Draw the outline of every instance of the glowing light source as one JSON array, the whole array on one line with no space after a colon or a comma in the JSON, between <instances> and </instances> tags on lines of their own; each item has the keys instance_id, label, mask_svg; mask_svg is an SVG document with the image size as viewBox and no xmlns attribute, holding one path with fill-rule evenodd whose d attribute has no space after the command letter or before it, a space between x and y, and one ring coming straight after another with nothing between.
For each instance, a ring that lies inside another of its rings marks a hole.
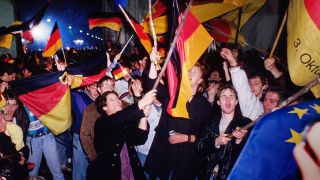
<instances>
[{"instance_id":1,"label":"glowing light source","mask_svg":"<svg viewBox=\"0 0 320 180\"><path fill-rule=\"evenodd\" d=\"M49 36L50 36L51 30L51 28L44 23L40 23L40 24L32 28L31 32L33 37L35 41L47 41Z\"/></svg>"},{"instance_id":2,"label":"glowing light source","mask_svg":"<svg viewBox=\"0 0 320 180\"><path fill-rule=\"evenodd\" d=\"M84 31L80 30L80 34L81 33Z\"/></svg>"},{"instance_id":3,"label":"glowing light source","mask_svg":"<svg viewBox=\"0 0 320 180\"><path fill-rule=\"evenodd\" d=\"M72 29L72 26L69 26L68 29Z\"/></svg>"},{"instance_id":4,"label":"glowing light source","mask_svg":"<svg viewBox=\"0 0 320 180\"><path fill-rule=\"evenodd\" d=\"M52 19L48 18L47 17L46 22L50 23L52 21L50 20Z\"/></svg>"},{"instance_id":5,"label":"glowing light source","mask_svg":"<svg viewBox=\"0 0 320 180\"><path fill-rule=\"evenodd\" d=\"M83 45L84 41L81 39L77 39L72 41L77 45Z\"/></svg>"},{"instance_id":6,"label":"glowing light source","mask_svg":"<svg viewBox=\"0 0 320 180\"><path fill-rule=\"evenodd\" d=\"M88 36L91 34L87 33L85 34Z\"/></svg>"}]
</instances>

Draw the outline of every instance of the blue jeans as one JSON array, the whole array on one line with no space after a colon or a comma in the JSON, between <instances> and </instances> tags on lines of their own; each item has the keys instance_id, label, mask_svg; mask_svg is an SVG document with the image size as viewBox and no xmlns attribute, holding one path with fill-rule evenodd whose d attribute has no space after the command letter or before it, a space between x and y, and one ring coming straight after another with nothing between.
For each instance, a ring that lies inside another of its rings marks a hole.
<instances>
[{"instance_id":1,"label":"blue jeans","mask_svg":"<svg viewBox=\"0 0 320 180\"><path fill-rule=\"evenodd\" d=\"M64 177L62 172L56 145L56 142L54 137L52 133L39 137L33 138L29 137L28 136L26 141L28 146L30 150L29 157L28 161L34 163L35 165L34 169L28 173L31 176L37 176L40 165L41 164L42 154L43 153L46 160L46 162L53 177L53 180L64 180Z\"/></svg>"},{"instance_id":2,"label":"blue jeans","mask_svg":"<svg viewBox=\"0 0 320 180\"><path fill-rule=\"evenodd\" d=\"M147 156L139 152L137 152L138 157L142 166L143 167L145 163L146 159ZM146 177L147 180L150 180L150 176L145 170L144 173Z\"/></svg>"},{"instance_id":3,"label":"blue jeans","mask_svg":"<svg viewBox=\"0 0 320 180\"><path fill-rule=\"evenodd\" d=\"M85 180L87 175L87 172L88 162L86 158L86 154L84 152L81 144L79 135L78 134L74 134L73 141L73 146L74 144L73 151L73 157L72 161L73 167L72 174L73 180Z\"/></svg>"},{"instance_id":4,"label":"blue jeans","mask_svg":"<svg viewBox=\"0 0 320 180\"><path fill-rule=\"evenodd\" d=\"M72 144L71 139L70 132L68 129L67 131L55 137L57 144L57 148L61 165L66 165L67 163L67 159L70 158L71 158L71 153L68 152L72 150L72 148L71 150Z\"/></svg>"}]
</instances>

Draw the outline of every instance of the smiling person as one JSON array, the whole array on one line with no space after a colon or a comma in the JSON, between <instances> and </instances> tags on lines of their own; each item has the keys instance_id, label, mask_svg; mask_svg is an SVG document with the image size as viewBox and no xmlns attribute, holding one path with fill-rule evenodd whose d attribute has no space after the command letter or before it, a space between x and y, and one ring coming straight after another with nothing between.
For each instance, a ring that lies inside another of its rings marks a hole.
<instances>
[{"instance_id":1,"label":"smiling person","mask_svg":"<svg viewBox=\"0 0 320 180\"><path fill-rule=\"evenodd\" d=\"M201 137L197 138L196 145L197 150L205 156L207 161L204 169L203 170L203 179L209 179L215 176L215 179L226 179L239 155L246 141L246 137L245 136L248 132L245 130L240 130L240 128L251 122L251 120L242 116L236 109L238 102L238 97L236 91L232 85L225 84L220 86L217 93L218 104L221 108L221 112L220 116L216 116L213 120L211 125L202 129ZM227 135L232 133L235 138L231 138L227 137Z\"/></svg>"},{"instance_id":2,"label":"smiling person","mask_svg":"<svg viewBox=\"0 0 320 180\"><path fill-rule=\"evenodd\" d=\"M97 154L97 163L95 171L96 179L113 179L117 180L124 179L130 180L135 179L145 179L145 176L134 146L143 144L147 141L149 131L148 126L147 117L150 113L150 105L155 98L156 90L151 90L138 102L124 108L118 95L113 91L108 91L102 94L97 107L98 110L101 115L95 123L94 130L94 143Z\"/></svg>"}]
</instances>

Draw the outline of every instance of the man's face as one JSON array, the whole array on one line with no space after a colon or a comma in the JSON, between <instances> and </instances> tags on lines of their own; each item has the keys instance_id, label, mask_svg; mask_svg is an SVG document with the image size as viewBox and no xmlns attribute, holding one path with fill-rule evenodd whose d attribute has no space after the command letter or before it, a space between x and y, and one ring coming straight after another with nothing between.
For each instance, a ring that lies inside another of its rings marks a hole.
<instances>
[{"instance_id":1,"label":"man's face","mask_svg":"<svg viewBox=\"0 0 320 180\"><path fill-rule=\"evenodd\" d=\"M115 83L113 79L108 79L110 80L106 80L101 83L97 90L98 90L99 93L102 94L105 92L110 91L114 91L115 85Z\"/></svg>"},{"instance_id":2,"label":"man's face","mask_svg":"<svg viewBox=\"0 0 320 180\"><path fill-rule=\"evenodd\" d=\"M3 81L8 82L16 79L16 73L9 74L5 72L3 76Z\"/></svg>"},{"instance_id":3,"label":"man's face","mask_svg":"<svg viewBox=\"0 0 320 180\"><path fill-rule=\"evenodd\" d=\"M122 103L118 96L116 94L112 93L111 93L106 96L106 104L103 108L103 109L107 114L108 115L114 114L115 113L121 110L122 110Z\"/></svg>"},{"instance_id":4,"label":"man's face","mask_svg":"<svg viewBox=\"0 0 320 180\"><path fill-rule=\"evenodd\" d=\"M217 71L213 71L210 75L209 81L210 80L217 81L215 82L221 81L220 73Z\"/></svg>"},{"instance_id":5,"label":"man's face","mask_svg":"<svg viewBox=\"0 0 320 180\"><path fill-rule=\"evenodd\" d=\"M192 87L196 87L197 86L203 81L202 76L202 72L200 67L196 66L194 66L189 72L190 83Z\"/></svg>"},{"instance_id":6,"label":"man's face","mask_svg":"<svg viewBox=\"0 0 320 180\"><path fill-rule=\"evenodd\" d=\"M234 113L235 109L235 105L236 106L238 102L235 93L230 89L224 89L226 90L222 90L221 94L220 92L220 97L218 101L218 106L219 104L222 112L222 113L229 114Z\"/></svg>"},{"instance_id":7,"label":"man's face","mask_svg":"<svg viewBox=\"0 0 320 180\"><path fill-rule=\"evenodd\" d=\"M87 89L89 93L89 94L92 99L96 99L99 95L97 89L97 84L95 83L96 84L92 84L88 86L87 85Z\"/></svg>"},{"instance_id":8,"label":"man's face","mask_svg":"<svg viewBox=\"0 0 320 180\"><path fill-rule=\"evenodd\" d=\"M252 92L253 92L255 96L260 97L262 95L263 85L261 79L258 77L254 77L250 79L249 82L250 87Z\"/></svg>"},{"instance_id":9,"label":"man's face","mask_svg":"<svg viewBox=\"0 0 320 180\"><path fill-rule=\"evenodd\" d=\"M275 92L267 92L264 99L263 104L264 112L267 113L271 112L273 109L277 107L280 99L279 94Z\"/></svg>"}]
</instances>

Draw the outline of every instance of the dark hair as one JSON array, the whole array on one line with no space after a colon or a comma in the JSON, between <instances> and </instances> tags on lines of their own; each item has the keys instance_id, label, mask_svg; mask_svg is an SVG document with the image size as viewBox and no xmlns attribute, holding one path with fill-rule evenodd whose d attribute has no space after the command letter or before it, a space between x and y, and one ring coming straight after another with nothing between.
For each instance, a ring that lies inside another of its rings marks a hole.
<instances>
[{"instance_id":1,"label":"dark hair","mask_svg":"<svg viewBox=\"0 0 320 180\"><path fill-rule=\"evenodd\" d=\"M238 101L238 95L236 89L231 85L227 83L223 84L221 84L218 89L217 92L217 94L216 94L218 101L222 92L223 91L227 89L229 89L234 92L236 98Z\"/></svg>"},{"instance_id":2,"label":"dark hair","mask_svg":"<svg viewBox=\"0 0 320 180\"><path fill-rule=\"evenodd\" d=\"M285 92L281 87L277 86L269 86L264 95L262 100L264 101L265 96L268 92L272 92L278 94L279 98L279 100L278 104L284 101L287 96L286 97Z\"/></svg>"},{"instance_id":3,"label":"dark hair","mask_svg":"<svg viewBox=\"0 0 320 180\"><path fill-rule=\"evenodd\" d=\"M248 80L252 79L253 78L259 78L261 80L262 84L262 85L266 85L268 82L266 77L261 74L254 72L250 73L248 76Z\"/></svg>"},{"instance_id":4,"label":"dark hair","mask_svg":"<svg viewBox=\"0 0 320 180\"><path fill-rule=\"evenodd\" d=\"M112 80L114 79L108 76L106 76L102 77L97 83L98 88L104 81Z\"/></svg>"},{"instance_id":5,"label":"dark hair","mask_svg":"<svg viewBox=\"0 0 320 180\"><path fill-rule=\"evenodd\" d=\"M1 62L0 65L1 69L0 67L0 76L3 76L5 72L6 73L9 75L10 75L17 72L17 71L14 65L9 63L3 62Z\"/></svg>"},{"instance_id":6,"label":"dark hair","mask_svg":"<svg viewBox=\"0 0 320 180\"><path fill-rule=\"evenodd\" d=\"M105 107L107 103L107 101L106 97L110 94L115 94L117 96L119 95L114 91L107 91L105 92L100 96L96 99L95 103L97 108L97 110L101 115L106 114L104 110L103 109L104 105Z\"/></svg>"}]
</instances>

